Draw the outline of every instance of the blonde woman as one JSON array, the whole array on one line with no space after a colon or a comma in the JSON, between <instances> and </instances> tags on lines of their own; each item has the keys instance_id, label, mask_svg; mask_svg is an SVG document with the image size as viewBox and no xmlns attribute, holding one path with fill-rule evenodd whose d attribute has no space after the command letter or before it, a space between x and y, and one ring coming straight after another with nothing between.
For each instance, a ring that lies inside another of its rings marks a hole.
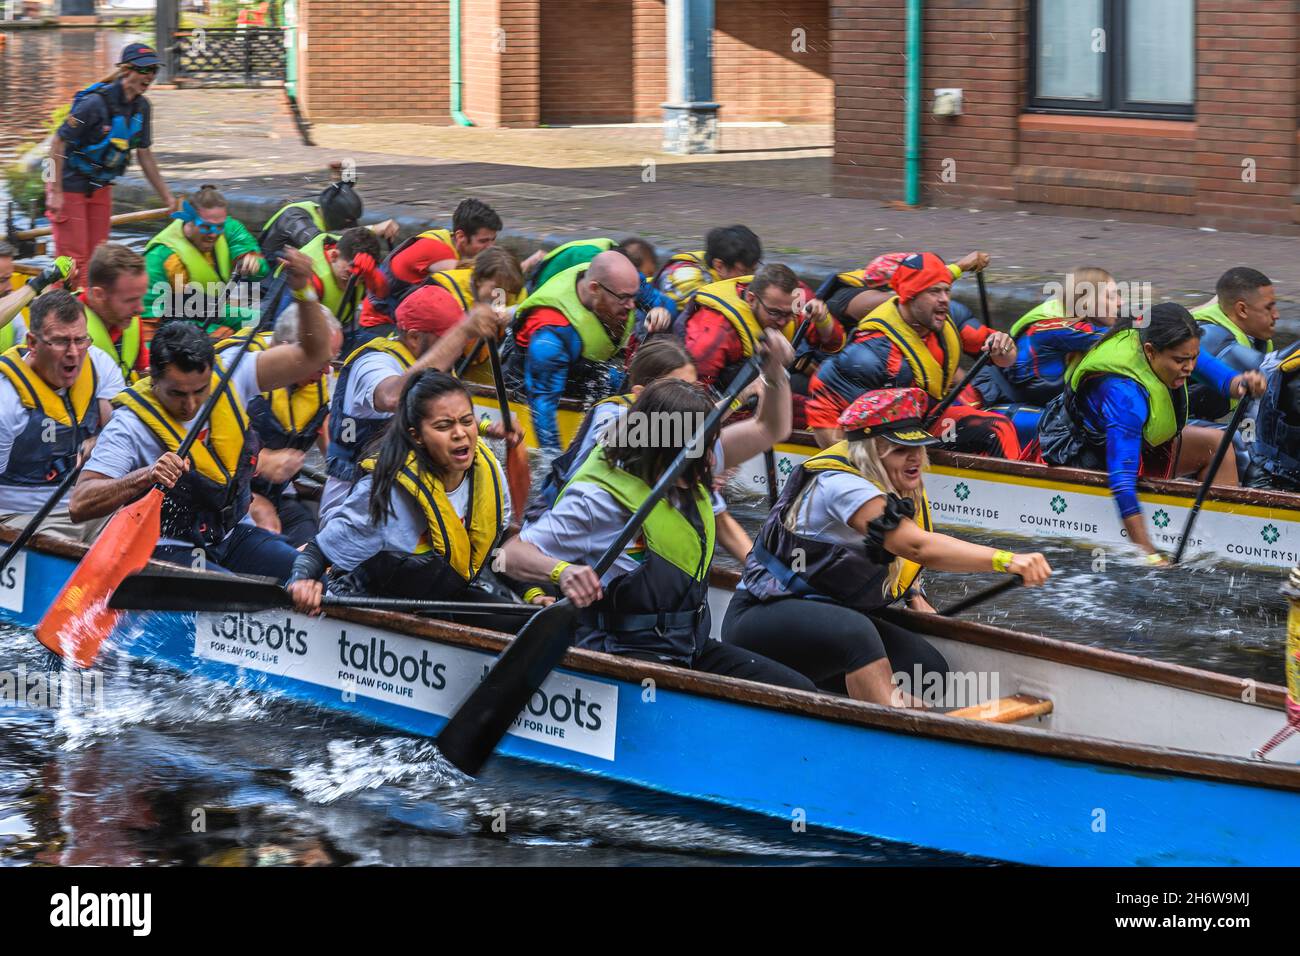
<instances>
[{"instance_id":1,"label":"blonde woman","mask_svg":"<svg viewBox=\"0 0 1300 956\"><path fill-rule=\"evenodd\" d=\"M927 446L939 441L922 428L925 393L911 388L880 390L863 394L839 418L847 438L805 461L792 476L759 535L722 627L722 640L785 664L826 689L843 690L852 698L879 704L920 705L910 693L894 693L893 673L945 675L948 666L942 655L922 637L869 615L901 599L915 610L934 611L915 585L922 567L958 572L998 571L1022 576L1028 585L1042 584L1052 571L1042 554L1012 554L933 532L923 482Z\"/></svg>"}]
</instances>

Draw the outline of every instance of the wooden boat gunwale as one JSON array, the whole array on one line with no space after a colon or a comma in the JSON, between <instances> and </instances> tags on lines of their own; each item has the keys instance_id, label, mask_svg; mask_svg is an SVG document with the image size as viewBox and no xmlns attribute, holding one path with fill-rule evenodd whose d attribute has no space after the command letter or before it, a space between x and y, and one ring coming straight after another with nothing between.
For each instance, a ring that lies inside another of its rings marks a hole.
<instances>
[{"instance_id":1,"label":"wooden boat gunwale","mask_svg":"<svg viewBox=\"0 0 1300 956\"><path fill-rule=\"evenodd\" d=\"M559 665L565 669L638 684L648 677L660 688L837 723L1094 764L1104 764L1125 770L1163 773L1300 793L1300 766L1011 725L949 717L939 713L893 709L828 694L807 692L571 648ZM971 622L900 610L889 612L898 621L923 633L1234 701L1277 711L1280 726L1284 718L1285 688L1255 683L1255 703L1240 700L1244 679ZM496 631L393 612L331 608L326 616L436 642L500 654L511 638ZM40 533L30 541L27 549L79 561L89 546ZM738 577L732 572L714 571L713 584L723 588L733 587ZM18 531L0 526L0 540L12 540ZM176 570L175 566L152 562L157 571Z\"/></svg>"}]
</instances>

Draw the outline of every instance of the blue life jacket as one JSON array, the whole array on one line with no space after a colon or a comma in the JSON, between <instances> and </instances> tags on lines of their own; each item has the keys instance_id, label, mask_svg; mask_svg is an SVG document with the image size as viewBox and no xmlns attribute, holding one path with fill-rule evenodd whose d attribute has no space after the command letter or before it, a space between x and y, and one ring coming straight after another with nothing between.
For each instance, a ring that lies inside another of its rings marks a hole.
<instances>
[{"instance_id":1,"label":"blue life jacket","mask_svg":"<svg viewBox=\"0 0 1300 956\"><path fill-rule=\"evenodd\" d=\"M88 96L96 95L103 98L110 128L102 138L90 144L73 148L66 157L67 169L85 177L95 186L107 185L125 172L131 157L131 151L137 147L143 131L145 110L138 108L129 116L116 113L108 95L113 83L97 82L75 94L72 106L74 110Z\"/></svg>"}]
</instances>

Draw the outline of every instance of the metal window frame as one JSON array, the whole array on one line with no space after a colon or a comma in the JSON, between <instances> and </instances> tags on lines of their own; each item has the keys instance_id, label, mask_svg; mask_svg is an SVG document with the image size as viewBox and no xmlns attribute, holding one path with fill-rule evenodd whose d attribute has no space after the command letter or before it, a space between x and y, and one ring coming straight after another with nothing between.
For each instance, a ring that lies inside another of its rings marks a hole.
<instances>
[{"instance_id":1,"label":"metal window frame","mask_svg":"<svg viewBox=\"0 0 1300 956\"><path fill-rule=\"evenodd\" d=\"M1189 104L1152 103L1126 99L1123 93L1126 87L1126 64L1124 26L1128 0L1102 0L1102 27L1106 37L1106 50L1103 63L1101 96L1094 100L1067 99L1037 96L1037 83L1040 13L1042 0L1030 0L1028 30L1028 74L1026 112L1089 116L1103 116L1194 121L1196 106L1196 55L1195 32L1189 52L1193 73L1193 101ZM1196 11L1195 0L1191 0L1194 24Z\"/></svg>"}]
</instances>

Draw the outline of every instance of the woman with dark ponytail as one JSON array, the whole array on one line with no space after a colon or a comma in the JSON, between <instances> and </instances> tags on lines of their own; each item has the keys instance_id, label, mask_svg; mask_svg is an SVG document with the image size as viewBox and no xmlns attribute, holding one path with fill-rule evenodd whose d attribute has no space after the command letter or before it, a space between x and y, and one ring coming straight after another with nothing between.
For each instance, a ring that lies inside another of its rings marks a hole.
<instances>
[{"instance_id":1,"label":"woman with dark ponytail","mask_svg":"<svg viewBox=\"0 0 1300 956\"><path fill-rule=\"evenodd\" d=\"M1138 318L1124 317L1066 373L1064 392L1044 410L1039 429L1042 460L1049 464L1108 471L1111 490L1129 539L1146 553L1151 564L1166 563L1152 541L1141 512L1136 490L1138 476L1175 477L1192 474L1203 480L1224 432L1218 429L1187 425L1187 381L1193 376L1224 396L1260 395L1266 386L1262 375L1253 371L1240 374L1211 355L1200 353L1201 328L1183 306L1166 301ZM1235 457L1230 446L1214 481L1218 485L1238 485Z\"/></svg>"},{"instance_id":2,"label":"woman with dark ponytail","mask_svg":"<svg viewBox=\"0 0 1300 956\"><path fill-rule=\"evenodd\" d=\"M363 475L342 504L332 511L314 540L308 544L296 562L288 585L298 610L311 614L319 610L326 567L330 566L328 585L333 591L436 600L504 600L504 588L494 587L489 566L493 552L512 519L503 471L483 437L523 440L517 428L508 435L500 423L477 422L469 393L460 381L442 371L428 370L410 379L403 390L395 414L362 463ZM476 622L495 629L515 628L523 619L515 615L501 620L476 616Z\"/></svg>"}]
</instances>

